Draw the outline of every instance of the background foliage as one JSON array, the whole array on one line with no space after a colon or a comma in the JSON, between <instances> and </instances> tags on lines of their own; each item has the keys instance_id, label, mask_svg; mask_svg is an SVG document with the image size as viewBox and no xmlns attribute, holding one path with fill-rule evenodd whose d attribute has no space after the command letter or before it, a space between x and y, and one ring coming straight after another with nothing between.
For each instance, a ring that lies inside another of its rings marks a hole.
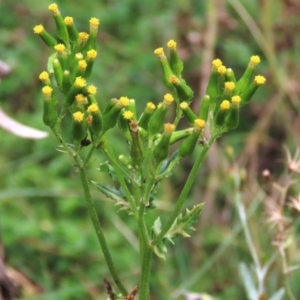
<instances>
[{"instance_id":1,"label":"background foliage","mask_svg":"<svg viewBox=\"0 0 300 300\"><path fill-rule=\"evenodd\" d=\"M299 67L300 39L296 34L300 28L300 5L297 0L262 1L230 0L199 1L195 0L161 1L115 0L82 1L75 5L73 0L56 1L63 15L73 16L80 31L88 30L88 21L92 16L100 18L99 50L92 82L98 87L99 99L104 102L113 97L127 96L135 99L141 111L147 101L159 102L164 92L160 66L152 50L163 45L172 38L178 42L181 56L185 62L185 77L195 91L194 108L198 109L200 96L204 94L212 59L218 57L241 75L251 55L260 55L262 61L257 72L267 77L267 85L260 89L251 103L243 109L240 127L228 134L212 149L188 201L189 206L199 202L206 202L205 208L192 238L181 241L170 249L167 261L154 264L151 299L175 299L178 287L198 292L206 292L220 299L247 299L237 267L242 260L250 265L251 259L243 234L238 233L239 221L233 205L232 178L230 174L232 162L225 153L228 145L234 150L234 159L247 174L243 190L243 200L248 210L256 204L249 221L256 248L261 260L265 261L277 251L272 242L275 234L266 220L268 212L263 199L268 192L262 180L261 171L269 168L275 181L280 179L285 168L285 158L282 146L286 145L293 151L299 145L300 105ZM15 278L23 287L22 299L105 299L103 278L109 278L85 205L76 172L65 157L56 151L57 143L54 137L36 141L20 139L1 129L0 162L0 226L7 262ZM27 0L21 1L12 0L0 2L0 58L13 68L11 74L2 81L0 87L0 107L20 122L44 130L48 130L42 123L42 98L38 75L45 67L49 53L38 37L33 34L33 26L42 23L50 33L55 25L46 7L52 2ZM137 283L137 241L132 220L123 212L117 213L111 201L101 198L95 187L93 195L97 203L99 215L103 220L118 268L127 285L133 288ZM159 187L157 198L158 209L169 212L192 164L192 159L187 159L172 178ZM284 284L279 259L274 260L266 285L271 294ZM289 249L289 257L292 263L299 262L299 235L300 219L295 215L297 221L291 234L295 246ZM300 298L300 274L297 270L291 277L291 285L295 295ZM121 154L123 141L114 130L111 134L111 144ZM90 176L100 182L102 175L96 169L102 157L98 156L90 170Z\"/></svg>"}]
</instances>

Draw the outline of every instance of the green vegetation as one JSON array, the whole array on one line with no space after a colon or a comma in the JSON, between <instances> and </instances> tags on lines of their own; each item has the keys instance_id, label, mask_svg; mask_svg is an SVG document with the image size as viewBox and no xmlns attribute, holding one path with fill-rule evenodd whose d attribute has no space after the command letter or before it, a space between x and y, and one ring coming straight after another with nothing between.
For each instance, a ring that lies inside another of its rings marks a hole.
<instances>
[{"instance_id":1,"label":"green vegetation","mask_svg":"<svg viewBox=\"0 0 300 300\"><path fill-rule=\"evenodd\" d=\"M254 72L266 76L268 84L258 90L250 103L242 107L239 126L222 136L212 147L185 204L188 209L205 201L205 207L190 239L175 239L175 246L168 245L167 260L153 259L150 287L152 299L184 299L184 292L207 293L217 299L250 299L259 299L251 283L261 292L265 289L267 299L281 299L282 288L286 289L286 299L296 299L300 296L298 263L299 245L298 157L292 158L298 143L299 95L298 90L299 58L299 40L293 34L300 25L296 12L299 8L296 3L265 1L263 5L258 1L224 1L221 7L214 1L184 1L177 4L159 1L148 1L147 4L129 0L122 3L112 1L88 2L83 9L69 1L58 2L61 13L72 16L79 30L85 30L91 16L99 18L101 23L98 39L98 55L89 81L98 86L97 96L102 110L109 99L126 95L135 99L139 117L148 102L158 103L166 93L158 60L152 51L173 38L177 41L178 52L184 63L183 79L196 92L191 107L197 113L209 79L211 62L216 56L234 69L236 78L240 78L252 54L260 56L262 62ZM8 265L31 280L21 283L23 290L21 299L106 299L108 295L103 282L106 277L117 291L99 248L96 235L92 228L76 169L70 166L73 162L64 155L53 150L59 145L54 136L38 141L24 140L2 131L0 166L0 228ZM50 33L56 32L51 15L45 8L49 3L34 5L27 0L20 3L2 3L1 11L5 12L0 21L2 59L13 67L11 75L3 80L0 85L1 107L13 117L26 124L44 130L49 130L42 122L43 100L40 83L37 79L51 53L32 32L34 25L42 23ZM138 233L139 227L127 211L120 211L109 198L105 197L95 188L90 188L118 274L129 291L139 284ZM194 153L182 145L180 152L190 155L174 168L172 177L165 179L158 187L154 202L157 208L148 212L148 223L153 224L159 211L163 225L167 222L194 163L205 148L197 147ZM107 174L96 169L112 171L103 154L99 153L89 161L88 177L106 185L114 185ZM117 155L124 154L124 139L118 130L110 130L108 136L112 149ZM180 79L173 82L179 95L186 96L185 102L190 102L190 91ZM68 140L72 134L70 116L63 120L63 138ZM181 121L177 130L187 128L194 116L186 111L187 122ZM216 109L216 125L222 124L227 116ZM256 278L262 275L265 264L269 267L264 283ZM165 153L157 150L154 155L157 161L165 159ZM173 122L177 115L170 110L166 120ZM57 121L56 116L45 121L52 128ZM235 114L228 126L237 127ZM154 135L157 130L153 121L149 129ZM176 76L181 73L180 66L172 70ZM221 102L222 110L227 110L227 103ZM83 138L73 135L76 142ZM134 163L138 165L142 162L137 159ZM206 116L205 109L200 114ZM245 211L249 219L244 218Z\"/></svg>"}]
</instances>

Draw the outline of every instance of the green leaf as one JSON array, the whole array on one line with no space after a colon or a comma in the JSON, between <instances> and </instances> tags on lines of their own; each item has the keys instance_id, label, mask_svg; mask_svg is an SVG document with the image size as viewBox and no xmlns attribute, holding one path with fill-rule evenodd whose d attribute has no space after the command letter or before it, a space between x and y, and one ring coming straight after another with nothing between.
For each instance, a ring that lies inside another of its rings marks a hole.
<instances>
[{"instance_id":1,"label":"green leaf","mask_svg":"<svg viewBox=\"0 0 300 300\"><path fill-rule=\"evenodd\" d=\"M177 236L190 237L189 233L187 232L193 231L195 230L193 226L198 220L200 213L201 213L204 206L204 202L194 206L191 210L187 209L186 208L186 212L184 215L180 214L168 232L165 237L170 241L173 243L172 239Z\"/></svg>"},{"instance_id":2,"label":"green leaf","mask_svg":"<svg viewBox=\"0 0 300 300\"><path fill-rule=\"evenodd\" d=\"M117 180L116 174L114 169L108 162L108 161L105 162L100 164L99 168L97 170L101 172L107 173L111 178L113 181Z\"/></svg>"},{"instance_id":3,"label":"green leaf","mask_svg":"<svg viewBox=\"0 0 300 300\"><path fill-rule=\"evenodd\" d=\"M163 161L163 163L162 163L159 175L163 174L164 172L165 177L167 177L171 175L172 174L171 172L171 168L170 170L168 169L171 164L173 168L174 166L172 164L175 160L177 163L176 159L178 154L178 150L176 150L169 158L169 159Z\"/></svg>"},{"instance_id":4,"label":"green leaf","mask_svg":"<svg viewBox=\"0 0 300 300\"><path fill-rule=\"evenodd\" d=\"M165 241L163 240L158 243L158 244L154 246L153 250L156 255L160 258L166 260L165 253L167 253L167 249L165 245ZM153 233L156 237L161 231L161 220L159 216L155 221L153 227L152 226L153 232Z\"/></svg>"},{"instance_id":5,"label":"green leaf","mask_svg":"<svg viewBox=\"0 0 300 300\"><path fill-rule=\"evenodd\" d=\"M180 236L187 237L191 237L187 232L195 230L193 226L198 220L198 218L205 204L201 203L201 204L196 205L190 210L186 209L186 213L183 215L181 214L175 221L173 225L165 236L153 249L156 255L161 258L165 260L165 254L167 251L165 244L166 240L167 240L174 244L173 238ZM162 226L160 216L155 221L153 227L152 226L153 232L154 237L160 234Z\"/></svg>"},{"instance_id":6,"label":"green leaf","mask_svg":"<svg viewBox=\"0 0 300 300\"><path fill-rule=\"evenodd\" d=\"M156 255L160 258L164 260L166 260L165 253L167 253L167 248L162 240L161 242L160 242L156 245L154 246L153 250Z\"/></svg>"},{"instance_id":7,"label":"green leaf","mask_svg":"<svg viewBox=\"0 0 300 300\"><path fill-rule=\"evenodd\" d=\"M152 226L153 230L153 231L156 237L161 231L161 220L159 216L155 221L153 227Z\"/></svg>"},{"instance_id":8,"label":"green leaf","mask_svg":"<svg viewBox=\"0 0 300 300\"><path fill-rule=\"evenodd\" d=\"M110 186L100 183L98 183L94 181L91 182L95 185L96 185L97 189L102 192L105 196L115 201L117 203L114 205L119 206L121 206L121 210L130 210L130 206L128 202L125 199L125 197L122 191Z\"/></svg>"},{"instance_id":9,"label":"green leaf","mask_svg":"<svg viewBox=\"0 0 300 300\"><path fill-rule=\"evenodd\" d=\"M63 145L59 145L56 150L59 152L66 154L67 154L67 155L72 157L69 152L65 149ZM75 155L76 151L75 153L75 146L72 144L66 144L72 154Z\"/></svg>"}]
</instances>

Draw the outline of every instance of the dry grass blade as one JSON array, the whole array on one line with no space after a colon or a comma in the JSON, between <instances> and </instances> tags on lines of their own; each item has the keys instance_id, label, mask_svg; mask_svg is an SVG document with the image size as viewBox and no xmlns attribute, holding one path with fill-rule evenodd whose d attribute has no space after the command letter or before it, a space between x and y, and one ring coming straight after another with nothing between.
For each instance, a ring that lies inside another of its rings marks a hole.
<instances>
[{"instance_id":1,"label":"dry grass blade","mask_svg":"<svg viewBox=\"0 0 300 300\"><path fill-rule=\"evenodd\" d=\"M137 295L138 290L138 286L136 286L129 295L122 299L125 300L134 300L136 295Z\"/></svg>"},{"instance_id":2,"label":"dry grass blade","mask_svg":"<svg viewBox=\"0 0 300 300\"><path fill-rule=\"evenodd\" d=\"M106 279L104 279L104 282L106 290L110 300L115 300L115 296L110 282Z\"/></svg>"}]
</instances>

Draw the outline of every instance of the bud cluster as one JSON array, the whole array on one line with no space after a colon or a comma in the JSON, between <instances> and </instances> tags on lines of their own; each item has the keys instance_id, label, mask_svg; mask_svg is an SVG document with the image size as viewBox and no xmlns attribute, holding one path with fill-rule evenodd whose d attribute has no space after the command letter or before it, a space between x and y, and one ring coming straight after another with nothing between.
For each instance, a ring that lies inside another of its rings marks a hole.
<instances>
[{"instance_id":1,"label":"bud cluster","mask_svg":"<svg viewBox=\"0 0 300 300\"><path fill-rule=\"evenodd\" d=\"M48 66L48 70L41 73L39 77L44 86L42 90L44 97L44 115L43 117L45 124L60 135L60 123L65 114L70 112L73 122L73 142L78 144L90 133L92 139L97 140L103 130L101 112L96 97L97 88L86 83L91 74L94 62L97 56L96 43L99 21L97 18L90 18L89 32L78 32L72 17L62 17L57 4L53 3L48 8L52 15L56 25L56 31L57 41L51 34L47 32L43 25L38 25L34 27L34 33L38 34L45 43L53 52L49 59ZM119 103L119 111L123 108ZM61 97L62 101L58 101Z\"/></svg>"},{"instance_id":2,"label":"bud cluster","mask_svg":"<svg viewBox=\"0 0 300 300\"><path fill-rule=\"evenodd\" d=\"M233 69L225 67L220 59L216 59L212 61L212 68L206 92L207 96L211 99L209 105L203 103L206 112L208 105L211 112L210 114L211 126L212 131L219 135L229 130L236 128L239 122L239 108L243 105L247 104L258 88L261 85L265 84L266 80L262 75L254 76L254 71L260 60L259 56L252 56L248 65L242 77L237 82Z\"/></svg>"}]
</instances>

